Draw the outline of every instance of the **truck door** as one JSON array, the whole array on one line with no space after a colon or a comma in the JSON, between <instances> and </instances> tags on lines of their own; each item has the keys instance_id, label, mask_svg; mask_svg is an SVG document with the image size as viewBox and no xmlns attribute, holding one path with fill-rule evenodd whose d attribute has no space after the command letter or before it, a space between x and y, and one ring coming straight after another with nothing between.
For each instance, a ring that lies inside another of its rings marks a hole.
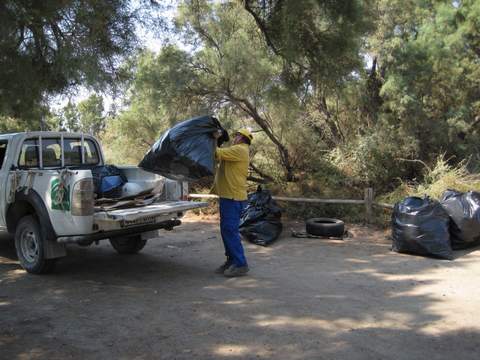
<instances>
[{"instance_id":1,"label":"truck door","mask_svg":"<svg viewBox=\"0 0 480 360\"><path fill-rule=\"evenodd\" d=\"M5 186L8 178L8 171L6 163L6 156L8 141L4 140L0 140L0 230L6 227L5 216L6 202L6 198L7 194L6 193L7 186Z\"/></svg>"}]
</instances>

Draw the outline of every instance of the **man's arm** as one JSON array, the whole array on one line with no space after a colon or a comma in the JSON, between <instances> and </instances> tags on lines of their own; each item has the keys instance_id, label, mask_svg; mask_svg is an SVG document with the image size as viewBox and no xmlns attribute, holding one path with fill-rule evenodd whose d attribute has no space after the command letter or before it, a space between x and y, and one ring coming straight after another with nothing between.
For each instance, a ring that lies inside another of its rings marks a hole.
<instances>
[{"instance_id":1,"label":"man's arm","mask_svg":"<svg viewBox=\"0 0 480 360\"><path fill-rule=\"evenodd\" d=\"M242 147L238 145L228 147L224 148L217 148L216 151L216 157L218 160L233 161L241 161L245 160L245 151Z\"/></svg>"}]
</instances>

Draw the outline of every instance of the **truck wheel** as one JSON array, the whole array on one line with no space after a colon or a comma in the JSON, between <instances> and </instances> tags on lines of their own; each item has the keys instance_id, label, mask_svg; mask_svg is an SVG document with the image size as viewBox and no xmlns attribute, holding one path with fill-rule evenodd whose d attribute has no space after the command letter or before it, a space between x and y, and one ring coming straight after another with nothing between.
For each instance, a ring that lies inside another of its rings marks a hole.
<instances>
[{"instance_id":1,"label":"truck wheel","mask_svg":"<svg viewBox=\"0 0 480 360\"><path fill-rule=\"evenodd\" d=\"M47 273L53 270L56 259L46 259L44 255L44 240L37 219L33 216L24 216L19 222L16 228L15 235L15 245L16 251L20 264L27 272L35 274Z\"/></svg>"},{"instance_id":2,"label":"truck wheel","mask_svg":"<svg viewBox=\"0 0 480 360\"><path fill-rule=\"evenodd\" d=\"M122 237L118 237L109 239L112 246L119 254L134 254L138 252L143 249L147 242L147 240L142 239L141 235L136 235L134 236Z\"/></svg>"}]
</instances>

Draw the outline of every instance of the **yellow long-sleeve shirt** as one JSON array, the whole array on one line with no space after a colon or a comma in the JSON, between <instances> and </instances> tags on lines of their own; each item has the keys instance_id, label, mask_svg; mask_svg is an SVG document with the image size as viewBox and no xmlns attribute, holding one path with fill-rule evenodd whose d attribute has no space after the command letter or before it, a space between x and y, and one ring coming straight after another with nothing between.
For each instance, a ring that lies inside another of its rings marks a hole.
<instances>
[{"instance_id":1,"label":"yellow long-sleeve shirt","mask_svg":"<svg viewBox=\"0 0 480 360\"><path fill-rule=\"evenodd\" d=\"M238 144L229 147L216 149L216 158L220 162L216 173L215 180L212 192L220 197L235 200L242 201L247 199L247 181L249 162L249 148L247 144Z\"/></svg>"}]
</instances>

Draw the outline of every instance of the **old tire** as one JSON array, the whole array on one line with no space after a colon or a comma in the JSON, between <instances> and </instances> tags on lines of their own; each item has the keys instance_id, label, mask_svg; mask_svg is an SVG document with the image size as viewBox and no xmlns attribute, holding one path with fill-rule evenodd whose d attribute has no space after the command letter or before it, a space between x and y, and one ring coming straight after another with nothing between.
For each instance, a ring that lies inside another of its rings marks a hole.
<instances>
[{"instance_id":1,"label":"old tire","mask_svg":"<svg viewBox=\"0 0 480 360\"><path fill-rule=\"evenodd\" d=\"M136 236L118 237L109 239L112 246L119 254L135 254L142 250L148 241L143 239L142 240L141 235L134 235Z\"/></svg>"},{"instance_id":2,"label":"old tire","mask_svg":"<svg viewBox=\"0 0 480 360\"><path fill-rule=\"evenodd\" d=\"M313 218L306 221L306 232L311 235L327 237L343 237L345 229L344 222L341 220L329 218Z\"/></svg>"},{"instance_id":3,"label":"old tire","mask_svg":"<svg viewBox=\"0 0 480 360\"><path fill-rule=\"evenodd\" d=\"M42 235L38 221L35 216L31 216L22 217L16 227L15 236L15 246L17 255L21 266L29 273L38 274L47 273L53 270L56 259L45 259L44 242L45 240Z\"/></svg>"}]
</instances>

